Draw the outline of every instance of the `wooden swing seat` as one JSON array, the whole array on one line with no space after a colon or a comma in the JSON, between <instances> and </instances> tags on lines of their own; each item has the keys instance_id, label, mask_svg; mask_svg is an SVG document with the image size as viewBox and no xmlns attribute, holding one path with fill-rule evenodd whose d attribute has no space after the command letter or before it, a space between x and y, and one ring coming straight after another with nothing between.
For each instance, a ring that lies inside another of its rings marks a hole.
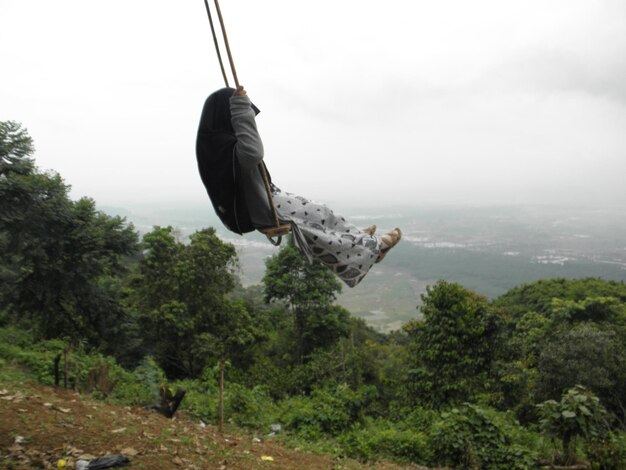
<instances>
[{"instance_id":1,"label":"wooden swing seat","mask_svg":"<svg viewBox=\"0 0 626 470\"><path fill-rule=\"evenodd\" d=\"M266 228L260 229L259 231L268 237L273 238L279 236L283 236L289 234L291 230L291 224L285 224L284 225L274 226Z\"/></svg>"},{"instance_id":2,"label":"wooden swing seat","mask_svg":"<svg viewBox=\"0 0 626 470\"><path fill-rule=\"evenodd\" d=\"M282 237L289 234L291 230L291 224L284 224L282 225L278 225L261 229L258 230L263 233L274 246L279 246L282 240Z\"/></svg>"}]
</instances>

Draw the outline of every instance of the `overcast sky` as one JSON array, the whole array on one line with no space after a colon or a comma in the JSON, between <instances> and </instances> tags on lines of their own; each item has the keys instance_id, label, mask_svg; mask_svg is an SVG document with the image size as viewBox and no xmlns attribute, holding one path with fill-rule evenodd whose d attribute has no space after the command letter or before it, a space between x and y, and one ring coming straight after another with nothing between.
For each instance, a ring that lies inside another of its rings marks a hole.
<instances>
[{"instance_id":1,"label":"overcast sky","mask_svg":"<svg viewBox=\"0 0 626 470\"><path fill-rule=\"evenodd\" d=\"M622 0L522 0L518 1L450 0L319 0L307 2L288 0L221 0L222 8L240 80L262 112L256 119L265 145L266 161L277 184L285 190L339 206L384 204L590 202L613 206L626 203L626 2ZM195 136L204 97L223 85L202 0L55 0L0 0L0 120L17 120L27 127L36 144L36 161L41 168L57 170L73 188L72 197L91 196L102 206L135 203L208 203L195 163Z\"/></svg>"}]
</instances>

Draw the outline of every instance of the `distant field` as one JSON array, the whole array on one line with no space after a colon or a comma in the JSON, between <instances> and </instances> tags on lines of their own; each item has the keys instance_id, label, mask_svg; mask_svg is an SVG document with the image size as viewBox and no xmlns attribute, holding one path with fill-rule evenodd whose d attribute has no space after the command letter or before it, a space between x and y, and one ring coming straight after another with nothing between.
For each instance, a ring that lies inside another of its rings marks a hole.
<instances>
[{"instance_id":1,"label":"distant field","mask_svg":"<svg viewBox=\"0 0 626 470\"><path fill-rule=\"evenodd\" d=\"M480 252L473 252L466 249L429 249L412 246L408 243L397 247L397 251L390 254L385 260L385 266L376 267L362 283L354 289L346 289L338 301L354 314L367 320L371 325L384 331L398 329L402 323L417 316L416 307L419 303L419 295L425 291L426 285L433 284L438 278L459 283L469 289L491 298L497 297L515 286L544 278L563 277L567 278L600 277L605 279L626 281L626 271L622 266L588 262L567 262L562 265L538 263L526 258Z\"/></svg>"},{"instance_id":2,"label":"distant field","mask_svg":"<svg viewBox=\"0 0 626 470\"><path fill-rule=\"evenodd\" d=\"M381 231L397 226L403 229L404 241L388 255L384 262L376 266L360 285L353 289L345 287L339 298L339 303L374 327L386 331L400 328L403 323L418 316L416 308L427 285L442 279L456 282L485 296L493 298L520 284L543 278L560 277L572 278L597 277L611 280L626 281L626 211L619 209L544 207L479 207L443 206L441 207L395 208L370 213L356 209L342 211L359 227L376 223ZM224 230L209 206L186 207L162 208L104 209L110 213L125 215L142 232L149 231L153 225L178 227L182 238L202 227L214 226L221 237L237 246L241 267L240 275L244 285L259 284L264 273L264 259L277 251L259 233L240 237Z\"/></svg>"}]
</instances>

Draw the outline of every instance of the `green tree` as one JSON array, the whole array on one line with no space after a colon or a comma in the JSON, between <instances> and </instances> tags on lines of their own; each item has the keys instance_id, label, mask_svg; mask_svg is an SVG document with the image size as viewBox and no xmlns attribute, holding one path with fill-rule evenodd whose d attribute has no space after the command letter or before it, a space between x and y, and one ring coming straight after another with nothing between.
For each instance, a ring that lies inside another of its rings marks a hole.
<instances>
[{"instance_id":1,"label":"green tree","mask_svg":"<svg viewBox=\"0 0 626 470\"><path fill-rule=\"evenodd\" d=\"M34 152L34 147L32 139L27 130L22 128L21 124L14 121L0 121L0 175L7 178L10 173L25 174L30 174L34 169L34 163L31 156Z\"/></svg>"},{"instance_id":2,"label":"green tree","mask_svg":"<svg viewBox=\"0 0 626 470\"><path fill-rule=\"evenodd\" d=\"M21 125L11 122L1 122L0 127L0 275L0 305L17 322L29 326L34 325L40 336L47 338L70 336L86 338L91 346L99 346L110 352L119 344L119 333L126 314L120 305L117 279L126 272L124 260L136 250L137 236L132 226L119 217L111 217L96 210L94 200L85 198L72 202L68 196L68 188L58 174L39 172L30 156L33 151L32 141Z\"/></svg>"},{"instance_id":3,"label":"green tree","mask_svg":"<svg viewBox=\"0 0 626 470\"><path fill-rule=\"evenodd\" d=\"M491 398L497 406L514 410L519 418L525 422L535 421L537 416L536 402L550 398L555 399L566 389L578 384L586 385L595 392L609 409L623 420L623 404L619 398L624 395L623 360L626 343L626 287L625 283L589 278L576 280L558 279L547 279L516 287L494 301L493 305L502 312L502 317L509 320L506 326L506 355L500 359L493 371L492 392Z\"/></svg>"},{"instance_id":4,"label":"green tree","mask_svg":"<svg viewBox=\"0 0 626 470\"><path fill-rule=\"evenodd\" d=\"M468 401L479 392L484 390L488 371L498 346L498 319L491 313L486 299L465 289L458 284L439 281L433 286L428 286L426 294L421 295L424 321L413 320L404 326L410 338L409 367L409 393L414 395L414 399L438 407L449 404Z\"/></svg>"},{"instance_id":5,"label":"green tree","mask_svg":"<svg viewBox=\"0 0 626 470\"><path fill-rule=\"evenodd\" d=\"M626 303L614 297L587 297L579 301L555 298L552 300L550 312L551 317L555 323L571 322L620 323L626 316Z\"/></svg>"},{"instance_id":6,"label":"green tree","mask_svg":"<svg viewBox=\"0 0 626 470\"><path fill-rule=\"evenodd\" d=\"M21 128L21 124L11 121L0 121L0 301L0 315L7 306L8 299L6 298L10 291L9 287L16 277L20 259L18 254L13 251L11 246L12 238L9 229L13 219L17 217L29 195L28 191L23 184L16 184L26 176L32 175L34 170L34 162L30 157L34 151L33 142L27 131Z\"/></svg>"},{"instance_id":7,"label":"green tree","mask_svg":"<svg viewBox=\"0 0 626 470\"><path fill-rule=\"evenodd\" d=\"M527 312L533 311L546 316L553 308L553 299L571 300L578 302L590 297L611 297L626 303L626 286L625 282L609 281L592 278L570 280L563 278L545 279L522 285L514 288L494 301L497 306L505 307L515 317L520 316Z\"/></svg>"},{"instance_id":8,"label":"green tree","mask_svg":"<svg viewBox=\"0 0 626 470\"><path fill-rule=\"evenodd\" d=\"M317 348L330 346L342 336L346 336L349 330L348 320L349 314L343 309L332 304L341 290L341 285L334 275L318 261L309 262L297 249L291 240L288 245L266 261L266 271L263 281L266 301L279 300L284 301L292 315L296 345L296 362L302 364L310 353Z\"/></svg>"},{"instance_id":9,"label":"green tree","mask_svg":"<svg viewBox=\"0 0 626 470\"><path fill-rule=\"evenodd\" d=\"M132 278L131 286L135 299L144 311L158 310L178 295L178 285L176 273L180 255L185 246L177 242L172 232L172 227L154 227L152 231L144 235L142 240L143 254L138 266L138 275Z\"/></svg>"},{"instance_id":10,"label":"green tree","mask_svg":"<svg viewBox=\"0 0 626 470\"><path fill-rule=\"evenodd\" d=\"M211 357L224 361L240 345L247 343L252 333L252 319L242 304L230 301L226 296L236 285L235 270L237 266L237 258L234 246L223 242L216 236L214 229L205 229L192 234L188 246L178 242L174 236L172 228L155 227L153 231L144 236L144 258L140 261L138 274L132 283L135 309L137 309L149 343L159 364L170 377L198 377Z\"/></svg>"},{"instance_id":11,"label":"green tree","mask_svg":"<svg viewBox=\"0 0 626 470\"><path fill-rule=\"evenodd\" d=\"M501 331L503 337L499 340L503 346L503 354L493 363L490 373L491 378L489 392L490 403L502 410L513 410L520 421L527 423L536 421L537 413L535 398L536 364L542 348L550 323L545 316L532 311L526 313L516 321L509 321Z\"/></svg>"},{"instance_id":12,"label":"green tree","mask_svg":"<svg viewBox=\"0 0 626 470\"><path fill-rule=\"evenodd\" d=\"M585 322L571 327L566 325L553 332L544 343L537 364L536 394L538 401L557 398L566 390L578 384L582 385L593 391L611 411L624 423L626 419L624 413L626 390L626 350L613 331L602 329L592 323Z\"/></svg>"}]
</instances>

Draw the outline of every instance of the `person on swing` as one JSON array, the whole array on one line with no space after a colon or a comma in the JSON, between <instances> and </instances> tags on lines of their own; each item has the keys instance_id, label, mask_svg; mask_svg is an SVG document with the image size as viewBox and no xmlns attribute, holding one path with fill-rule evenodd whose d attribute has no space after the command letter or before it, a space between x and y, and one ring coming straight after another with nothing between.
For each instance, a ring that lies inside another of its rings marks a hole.
<instances>
[{"instance_id":1,"label":"person on swing","mask_svg":"<svg viewBox=\"0 0 626 470\"><path fill-rule=\"evenodd\" d=\"M218 215L228 228L237 233L242 233L274 226L275 222L260 168L263 163L264 154L262 141L257 129L255 118L259 111L250 100L242 86L238 86L236 90L228 87L218 90L209 96L205 102L198 132L197 157L200 175ZM285 192L271 183L273 203L280 222L290 224L294 245L309 259L318 259L350 287L356 286L366 275L374 264L383 260L386 255L401 239L401 230L397 228L382 236L375 235L376 226L360 229L350 223L326 206L294 194ZM234 179L233 189L225 187L224 181Z\"/></svg>"}]
</instances>

